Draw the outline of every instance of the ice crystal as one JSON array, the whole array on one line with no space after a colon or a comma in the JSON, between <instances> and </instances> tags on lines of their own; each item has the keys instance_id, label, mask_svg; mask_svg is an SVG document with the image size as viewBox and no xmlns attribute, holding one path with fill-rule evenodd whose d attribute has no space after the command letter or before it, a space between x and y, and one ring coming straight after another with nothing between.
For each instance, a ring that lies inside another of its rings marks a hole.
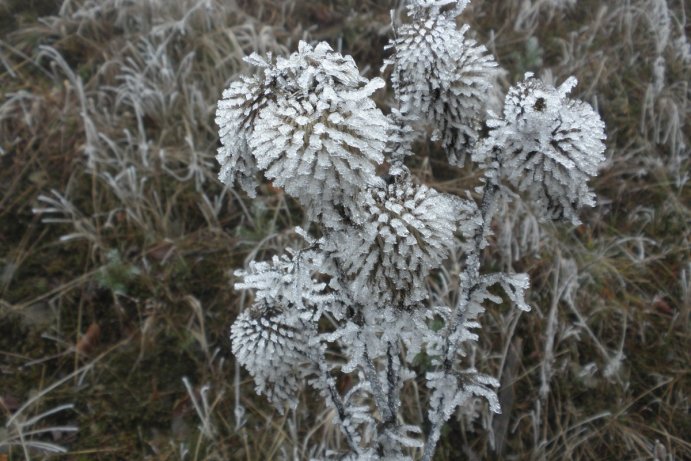
<instances>
[{"instance_id":1,"label":"ice crystal","mask_svg":"<svg viewBox=\"0 0 691 461\"><path fill-rule=\"evenodd\" d=\"M477 138L496 68L496 64L492 56L488 54L486 48L468 36L469 26L457 27L455 18L469 2L443 1L415 1L407 8L413 22L401 26L396 30L397 36L389 46L394 49L394 55L386 62L393 65L391 81L403 113L417 115L423 120L429 121L434 129L434 137L441 140L452 164L463 164L468 148L474 144ZM457 7L446 12L440 9L454 3Z\"/></svg>"}]
</instances>

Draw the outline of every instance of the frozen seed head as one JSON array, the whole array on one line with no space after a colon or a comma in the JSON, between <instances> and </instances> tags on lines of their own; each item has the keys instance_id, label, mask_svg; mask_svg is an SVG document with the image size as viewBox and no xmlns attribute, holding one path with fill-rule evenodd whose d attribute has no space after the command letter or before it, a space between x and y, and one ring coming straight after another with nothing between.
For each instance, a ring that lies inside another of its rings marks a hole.
<instances>
[{"instance_id":1,"label":"frozen seed head","mask_svg":"<svg viewBox=\"0 0 691 461\"><path fill-rule=\"evenodd\" d=\"M314 370L312 351L309 341L312 332L312 326L293 315L276 306L260 301L240 314L231 327L232 351L239 363L247 369L254 379L257 392L264 394L281 410L284 403L288 403L294 409L297 405L297 394L305 377Z\"/></svg>"},{"instance_id":2,"label":"frozen seed head","mask_svg":"<svg viewBox=\"0 0 691 461\"><path fill-rule=\"evenodd\" d=\"M587 180L596 174L604 159L605 141L604 123L590 105L578 100L568 99L567 95L577 82L572 76L557 89L526 73L525 80L510 89L505 100L504 119L489 122L493 129L483 150L500 148L502 165L505 176L521 191L527 191L536 202L544 218L559 220L569 220L575 224L579 223L577 212L583 206L595 206L595 195L588 189Z\"/></svg>"},{"instance_id":3,"label":"frozen seed head","mask_svg":"<svg viewBox=\"0 0 691 461\"><path fill-rule=\"evenodd\" d=\"M388 46L394 50L394 55L386 62L393 65L392 84L403 113L409 113L429 122L434 129L433 139L440 139L452 164L463 164L466 152L476 141L496 72L497 66L492 56L488 54L486 48L467 36L468 25L458 29L455 18L468 2L430 1L417 1L409 5L409 14L413 19L412 23L399 26L397 36ZM454 3L458 8L440 13L439 8Z\"/></svg>"},{"instance_id":4,"label":"frozen seed head","mask_svg":"<svg viewBox=\"0 0 691 461\"><path fill-rule=\"evenodd\" d=\"M362 188L375 180L375 166L383 161L383 154L390 122L372 101L371 95L385 84L381 79L368 80L361 76L352 58L335 52L324 41L313 47L301 41L298 51L286 58L278 58L274 64L253 55L251 62L264 68L264 79L248 78L231 84L219 106L217 117L224 146L219 153L222 179L227 183L236 177L243 179L258 170L302 204L312 219L318 219L328 227L337 227L344 216L354 220L361 214L360 197Z\"/></svg>"},{"instance_id":5,"label":"frozen seed head","mask_svg":"<svg viewBox=\"0 0 691 461\"><path fill-rule=\"evenodd\" d=\"M389 184L371 189L366 204L368 219L362 226L344 232L343 245L339 256L347 273L353 280L351 290L362 304L373 303L386 304L409 309L427 297L424 280L431 270L438 268L451 251L459 218L459 205L456 198L438 192L423 185L415 185L406 174L397 177Z\"/></svg>"}]
</instances>

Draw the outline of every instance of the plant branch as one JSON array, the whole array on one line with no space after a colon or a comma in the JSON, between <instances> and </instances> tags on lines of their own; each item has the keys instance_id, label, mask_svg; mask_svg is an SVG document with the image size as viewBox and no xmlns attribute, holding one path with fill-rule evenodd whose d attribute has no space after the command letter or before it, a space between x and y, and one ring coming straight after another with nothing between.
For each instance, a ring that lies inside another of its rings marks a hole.
<instances>
[{"instance_id":1,"label":"plant branch","mask_svg":"<svg viewBox=\"0 0 691 461\"><path fill-rule=\"evenodd\" d=\"M387 345L387 372L388 392L387 401L389 409L392 415L392 419L391 424L395 423L397 411L399 404L399 386L401 378L400 362L398 356L398 349L390 340ZM395 362L399 362L397 367Z\"/></svg>"},{"instance_id":2,"label":"plant branch","mask_svg":"<svg viewBox=\"0 0 691 461\"><path fill-rule=\"evenodd\" d=\"M459 329L468 319L468 308L473 294L480 286L480 269L481 263L480 254L485 245L485 237L496 207L496 196L500 186L496 180L496 175L492 175L486 179L480 208L481 216L481 224L476 230L472 243L465 256L465 266L460 278L460 295L454 310L455 314L444 338L442 372L446 375L451 373L459 345L457 334ZM436 417L431 419L433 423L426 441L422 461L431 461L433 455L441 433L441 429L446 421L443 410L445 402L438 404Z\"/></svg>"},{"instance_id":3,"label":"plant branch","mask_svg":"<svg viewBox=\"0 0 691 461\"><path fill-rule=\"evenodd\" d=\"M349 416L344 403L335 385L335 382L329 371L326 367L326 362L324 360L319 362L320 371L323 375L323 383L325 384L328 397L336 410L339 420L339 425L352 452L358 454L362 451L357 441L357 436L352 433L350 424L347 423Z\"/></svg>"},{"instance_id":4,"label":"plant branch","mask_svg":"<svg viewBox=\"0 0 691 461\"><path fill-rule=\"evenodd\" d=\"M366 378L369 382L377 406L385 423L395 418L395 414L392 414L391 410L387 403L387 398L385 394L375 366L368 354L366 346L364 347L363 357L365 364L364 372Z\"/></svg>"}]
</instances>

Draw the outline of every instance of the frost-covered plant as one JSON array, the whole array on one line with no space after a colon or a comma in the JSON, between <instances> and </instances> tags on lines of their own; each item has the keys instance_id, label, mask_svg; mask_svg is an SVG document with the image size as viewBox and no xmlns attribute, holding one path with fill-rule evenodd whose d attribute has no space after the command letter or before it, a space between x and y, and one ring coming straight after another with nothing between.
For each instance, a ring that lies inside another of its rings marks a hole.
<instances>
[{"instance_id":1,"label":"frost-covered plant","mask_svg":"<svg viewBox=\"0 0 691 461\"><path fill-rule=\"evenodd\" d=\"M483 272L480 261L497 203L507 192L505 181L532 199L543 218L576 221L579 208L595 204L586 182L604 161L604 125L595 111L585 103L567 97L575 78L555 88L530 75L509 90L501 117L489 112L487 95L495 79L496 64L485 48L468 37L468 26L456 27L456 19L468 1L444 0L414 0L408 6L409 22L400 26L390 45L394 105L386 117L371 97L385 82L361 77L352 58L340 55L323 42L314 46L301 42L297 51L288 57L246 58L260 72L231 82L216 110L222 144L217 157L221 167L220 179L230 185L236 182L254 196L261 173L304 206L310 228L297 230L303 242L266 262L251 262L246 270L239 270L236 288L253 293L253 304L239 315L230 331L235 358L253 375L257 391L264 394L282 411L285 405L295 409L299 391L305 383L315 389L331 409L348 445L348 451L333 456L350 459L409 459L418 448L426 461L432 458L444 424L459 407L471 407L481 397L493 412L500 412L496 379L476 369L464 358L477 338L480 318L488 303L503 302L493 287L499 287L516 308L530 310L523 297L529 285L527 274ZM416 180L404 160L414 154L413 140L426 134L426 121L453 163L470 157L484 172L480 201L438 192ZM425 434L420 420L410 425L402 419L400 395L404 383L417 377L416 359L425 356L429 363L425 376L430 395ZM439 272L451 257L462 256L451 302L435 295L430 279L449 283Z\"/></svg>"}]
</instances>

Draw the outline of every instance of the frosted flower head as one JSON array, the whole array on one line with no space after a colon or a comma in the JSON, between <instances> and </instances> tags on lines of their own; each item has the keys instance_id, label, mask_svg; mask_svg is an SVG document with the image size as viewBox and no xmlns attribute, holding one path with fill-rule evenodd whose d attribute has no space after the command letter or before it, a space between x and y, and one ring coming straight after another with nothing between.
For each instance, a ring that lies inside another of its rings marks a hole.
<instances>
[{"instance_id":1,"label":"frosted flower head","mask_svg":"<svg viewBox=\"0 0 691 461\"><path fill-rule=\"evenodd\" d=\"M459 218L456 198L439 193L423 185L416 185L404 174L395 178L391 183L370 189L370 194L367 200L368 220L362 226L343 233L346 244L342 246L339 256L347 273L352 279L351 292L360 297L359 301L365 304L373 302L408 308L425 299L427 291L423 281L432 269L438 268L454 246L454 236Z\"/></svg>"},{"instance_id":2,"label":"frosted flower head","mask_svg":"<svg viewBox=\"0 0 691 461\"><path fill-rule=\"evenodd\" d=\"M458 29L455 22L456 10L445 13L437 13L440 7L453 2L418 1L409 6L409 14L413 19L412 23L399 26L396 38L388 46L394 49L394 54L386 63L393 64L392 83L397 98L400 102L402 112L418 115L420 119L429 121L434 130L433 139L440 139L452 164L463 164L467 149L477 140L480 125L485 116L485 109L496 72L496 63L486 48L467 36L468 26ZM464 7L467 2L458 2L459 8Z\"/></svg>"},{"instance_id":3,"label":"frosted flower head","mask_svg":"<svg viewBox=\"0 0 691 461\"><path fill-rule=\"evenodd\" d=\"M489 122L493 129L484 149L502 149L501 161L504 174L520 191L528 191L545 218L569 220L575 224L579 222L577 212L583 206L593 206L596 199L586 183L590 177L596 175L599 166L604 160L604 123L592 107L581 101L570 99L566 97L577 81L572 77L559 87L555 88L528 74L525 80L510 89L506 97L503 120Z\"/></svg>"},{"instance_id":4,"label":"frosted flower head","mask_svg":"<svg viewBox=\"0 0 691 461\"><path fill-rule=\"evenodd\" d=\"M371 98L373 92L385 85L381 79L367 80L361 77L352 59L333 52L327 44L321 43L314 48L302 42L299 51L288 58L277 61L277 67L295 75L295 90L271 103L260 114L250 141L258 165L274 183L299 200L308 211L312 219L317 218L328 227L338 227L342 216L358 221L361 212L360 203L361 189L375 180L375 166L383 161L383 152L389 127L388 120L376 106Z\"/></svg>"},{"instance_id":5,"label":"frosted flower head","mask_svg":"<svg viewBox=\"0 0 691 461\"><path fill-rule=\"evenodd\" d=\"M313 351L308 339L315 333L312 325L278 306L269 304L264 301L260 301L241 313L236 319L231 328L232 351L239 363L248 370L254 379L257 393L265 394L280 411L285 402L293 408L297 406L297 394L306 376L313 372L315 368Z\"/></svg>"},{"instance_id":6,"label":"frosted flower head","mask_svg":"<svg viewBox=\"0 0 691 461\"><path fill-rule=\"evenodd\" d=\"M313 219L318 219L329 228L337 227L344 216L357 221L361 213L360 198L362 188L375 180L375 166L383 161L383 154L390 122L375 105L370 96L385 83L380 79L368 80L361 76L352 58L335 52L324 41L313 47L301 41L298 51L286 58L278 58L274 64L253 56L252 63L264 67L264 80L248 79L232 84L219 107L217 118L227 136L219 160L222 164L222 179L230 179L240 170L251 175L251 169L258 170L302 204ZM232 132L242 128L240 136Z\"/></svg>"}]
</instances>

